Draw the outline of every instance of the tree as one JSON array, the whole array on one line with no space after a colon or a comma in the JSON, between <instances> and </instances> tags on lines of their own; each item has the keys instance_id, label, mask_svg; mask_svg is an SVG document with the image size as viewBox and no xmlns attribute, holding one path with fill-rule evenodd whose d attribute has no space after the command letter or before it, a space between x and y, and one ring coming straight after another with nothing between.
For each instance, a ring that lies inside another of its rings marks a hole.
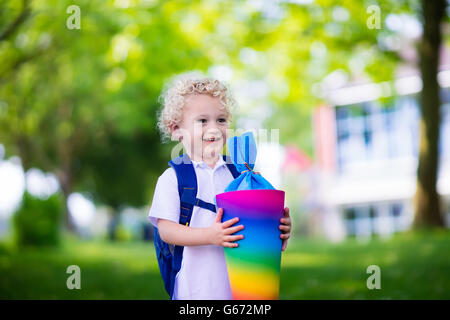
<instances>
[{"instance_id":1,"label":"tree","mask_svg":"<svg viewBox=\"0 0 450 320\"><path fill-rule=\"evenodd\" d=\"M167 166L170 145L162 146L156 127L156 112L159 106L157 99L165 79L174 73L190 68L202 69L209 62L180 35L178 25L170 23L171 16L176 9L171 3L164 3L156 7L143 3L131 8L116 7L119 3L105 3L101 1L78 2L81 14L81 29L66 28L67 10L71 1L48 1L18 3L14 1L4 2L0 5L1 20L0 25L0 100L3 107L0 119L0 142L6 146L7 155L18 154L25 170L34 167L57 174L65 199L74 191L90 192L97 203L111 206L116 213L124 205L142 206L148 203L156 178ZM66 224L70 231L75 228L67 213Z\"/></svg>"},{"instance_id":2,"label":"tree","mask_svg":"<svg viewBox=\"0 0 450 320\"><path fill-rule=\"evenodd\" d=\"M307 6L290 1L257 1L251 2L198 0L194 1L126 2L81 1L81 30L69 30L64 26L70 1L24 2L9 1L1 3L0 19L0 141L5 144L7 152L19 154L26 169L33 166L56 173L66 196L75 190L90 191L97 202L109 204L117 211L121 206L148 203L157 176L166 165L171 145L161 147L156 129L157 97L165 80L175 73L193 69L207 70L211 65L228 66L233 70L235 79L263 79L266 85L261 101L269 101L270 113L263 125L267 127L280 128L281 143L294 143L311 152L310 110L324 101L320 88L323 79L334 72L345 74L349 81L362 79L377 82L392 80L401 57L397 51L385 45L385 40L397 35L384 25L388 13L416 16L421 12L419 0L366 0L317 0ZM418 179L424 192L419 191L417 207L423 207L417 221L439 221L428 216L437 213L435 192L438 130L439 126L436 75L436 20L442 21L445 4L441 1L431 4L424 2L424 44L421 48L424 89L422 97L423 121L427 148L422 149ZM381 14L381 28L369 29L367 7L377 5ZM262 118L260 109L257 105L253 112ZM440 15L432 8L439 5Z\"/></svg>"},{"instance_id":3,"label":"tree","mask_svg":"<svg viewBox=\"0 0 450 320\"><path fill-rule=\"evenodd\" d=\"M283 128L280 137L283 142L293 142L304 146L309 151L305 130L299 130L299 121L302 127L309 128L308 109L323 102L315 93L322 79L336 70L347 75L350 81L370 78L375 82L391 81L395 76L395 70L399 63L406 63L398 50L394 50L383 44L385 39L396 39L395 31L386 29L386 19L389 14L404 14L414 17L422 22L423 34L418 44L419 68L422 76L423 90L420 96L421 124L419 163L417 174L417 192L415 196L415 227L444 225L436 189L438 161L438 151L440 124L440 110L439 87L437 80L439 57L443 36L442 32L444 23L448 26L449 18L446 0L432 1L337 1L321 0L306 6L301 6L291 3L280 6L287 11L280 14L283 19L264 18L263 8L258 20L254 15L250 21L255 31L244 44L269 57L257 74L268 79L275 78L287 87L284 95L275 94L271 97L278 105L267 123L274 127ZM370 6L376 7L381 15L379 28L373 29L367 27ZM364 66L357 72L351 68L351 62L356 59ZM273 82L274 87L278 84Z\"/></svg>"},{"instance_id":4,"label":"tree","mask_svg":"<svg viewBox=\"0 0 450 320\"><path fill-rule=\"evenodd\" d=\"M387 14L405 14L415 17L422 22L423 34L418 44L419 68L422 76L423 88L420 98L421 114L419 164L417 174L417 192L415 196L415 210L414 227L419 228L426 226L444 226L438 194L436 190L438 159L438 150L440 126L440 110L439 87L437 76L442 37L448 35L442 34L444 23L448 26L449 16L445 19L447 6L446 0L434 1L367 1L363 3L359 1L327 1L323 0L302 8L292 5L283 20L276 29L277 36L270 36L274 43L264 42L266 52L277 46L286 46L283 51L295 62L291 64L285 64L284 79L288 80L288 87L296 88L280 101L280 109L270 121L280 128L292 138L301 138L297 125L293 123L304 114L298 108L307 109L307 104L316 105L322 101L308 93L314 89L314 82L319 81L334 71L340 70L348 74L349 79L356 79L362 75L370 77L375 82L389 81L394 78L397 65L404 62L397 51L382 46L382 40L396 33L383 27L375 30L366 28L366 20L368 16L364 10L374 4L382 15L381 23L384 27ZM360 75L354 73L349 66L352 59L360 53L369 57ZM314 47L314 43L318 43L322 53L322 57L315 57L310 49ZM272 64L278 68L280 64L272 60ZM285 39L297 39L302 44ZM297 114L288 118L287 114ZM284 141L290 139L282 135Z\"/></svg>"},{"instance_id":5,"label":"tree","mask_svg":"<svg viewBox=\"0 0 450 320\"><path fill-rule=\"evenodd\" d=\"M443 218L441 213L440 202L436 187L438 164L439 159L438 154L438 150L440 127L440 111L441 107L439 87L437 76L440 58L439 55L442 42L442 35L441 26L445 14L446 4L445 0L428 1L421 0L422 10L421 14L423 22L423 33L421 41L419 45L420 61L420 70L422 77L423 87L420 99L421 112L419 161L417 179L417 188L415 198L415 215L413 224L417 228L433 226L444 226Z\"/></svg>"}]
</instances>

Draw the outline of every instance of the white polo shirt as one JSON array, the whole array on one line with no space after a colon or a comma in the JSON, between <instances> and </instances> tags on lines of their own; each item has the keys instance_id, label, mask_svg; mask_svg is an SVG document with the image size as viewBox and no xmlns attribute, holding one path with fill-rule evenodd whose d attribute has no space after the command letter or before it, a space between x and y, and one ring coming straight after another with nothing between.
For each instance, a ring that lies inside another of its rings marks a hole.
<instances>
[{"instance_id":1,"label":"white polo shirt","mask_svg":"<svg viewBox=\"0 0 450 320\"><path fill-rule=\"evenodd\" d=\"M223 247L214 245L184 247L182 265L176 277L173 299L184 300L188 299L217 300L228 300L232 299ZM179 222L180 208L180 201L178 191L178 185L175 170L170 166L158 179L156 186L152 203L149 213L150 222L156 227L158 218ZM204 162L192 161L197 178L197 198L207 202L215 204L215 196L223 192L230 182L234 179L224 160L221 156L213 169ZM209 210L194 206L190 224L192 228L210 227L214 221L216 214Z\"/></svg>"}]
</instances>

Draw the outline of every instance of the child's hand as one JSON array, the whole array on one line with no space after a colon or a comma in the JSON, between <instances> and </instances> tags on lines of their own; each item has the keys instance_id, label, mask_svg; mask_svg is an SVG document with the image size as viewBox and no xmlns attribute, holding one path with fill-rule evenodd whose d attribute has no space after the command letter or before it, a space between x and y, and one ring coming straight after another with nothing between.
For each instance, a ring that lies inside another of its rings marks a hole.
<instances>
[{"instance_id":1,"label":"child's hand","mask_svg":"<svg viewBox=\"0 0 450 320\"><path fill-rule=\"evenodd\" d=\"M232 248L234 247L238 247L238 244L233 242L244 238L244 235L231 235L243 229L245 227L242 225L231 227L231 226L238 222L240 218L234 218L222 223L223 208L218 208L217 214L214 222L208 229L208 237L211 244Z\"/></svg>"},{"instance_id":2,"label":"child's hand","mask_svg":"<svg viewBox=\"0 0 450 320\"><path fill-rule=\"evenodd\" d=\"M287 206L284 210L284 217L280 219L281 225L280 223L279 229L283 232L280 236L281 239L283 239L282 246L282 251L286 250L288 239L290 238L291 224L291 219L289 213L289 209Z\"/></svg>"}]
</instances>

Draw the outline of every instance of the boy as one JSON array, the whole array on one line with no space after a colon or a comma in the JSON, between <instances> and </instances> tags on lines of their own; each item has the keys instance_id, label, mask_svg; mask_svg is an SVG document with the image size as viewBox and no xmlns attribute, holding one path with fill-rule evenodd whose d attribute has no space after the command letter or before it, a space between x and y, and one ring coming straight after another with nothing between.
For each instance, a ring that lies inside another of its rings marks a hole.
<instances>
[{"instance_id":1,"label":"boy","mask_svg":"<svg viewBox=\"0 0 450 320\"><path fill-rule=\"evenodd\" d=\"M158 179L149 215L152 224L158 228L161 239L170 244L184 246L182 265L176 277L172 299L232 299L223 247L238 247L237 241L243 238L243 235L232 235L238 231L244 229L244 225L237 225L238 217L222 223L223 208L218 208L217 213L195 206L193 210L189 227L179 224L180 208L177 179L174 169L170 166ZM163 108L160 114L158 125L163 135L182 142L186 152L192 162L197 178L197 198L213 204L215 196L223 191L234 178L220 154L227 139L227 131L231 117L231 111L234 101L227 87L220 81L190 73L177 76L162 96L163 100ZM285 250L290 233L291 224L289 209L285 207L285 213L279 229L283 232L280 236L283 241L282 250Z\"/></svg>"}]
</instances>

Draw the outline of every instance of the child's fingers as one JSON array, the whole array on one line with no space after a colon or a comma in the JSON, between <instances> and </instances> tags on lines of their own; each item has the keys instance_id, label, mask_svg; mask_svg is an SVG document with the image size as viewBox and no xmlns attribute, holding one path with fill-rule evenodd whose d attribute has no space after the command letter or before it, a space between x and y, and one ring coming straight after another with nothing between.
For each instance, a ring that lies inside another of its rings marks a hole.
<instances>
[{"instance_id":1,"label":"child's fingers","mask_svg":"<svg viewBox=\"0 0 450 320\"><path fill-rule=\"evenodd\" d=\"M222 245L223 247L234 248L238 247L238 244L236 243L228 242L224 242Z\"/></svg>"},{"instance_id":2,"label":"child's fingers","mask_svg":"<svg viewBox=\"0 0 450 320\"><path fill-rule=\"evenodd\" d=\"M285 250L287 246L288 240L290 237L291 224L291 220L288 207L284 207L284 214L283 218L280 219L281 224L279 228L283 233L279 236L282 240L282 251L286 251Z\"/></svg>"},{"instance_id":3,"label":"child's fingers","mask_svg":"<svg viewBox=\"0 0 450 320\"><path fill-rule=\"evenodd\" d=\"M224 241L227 242L232 242L240 240L241 240L245 237L243 235L239 235L231 236L232 235L224 237Z\"/></svg>"},{"instance_id":4,"label":"child's fingers","mask_svg":"<svg viewBox=\"0 0 450 320\"><path fill-rule=\"evenodd\" d=\"M286 249L288 240L283 240L282 247L282 251L286 251L284 250Z\"/></svg>"},{"instance_id":5,"label":"child's fingers","mask_svg":"<svg viewBox=\"0 0 450 320\"><path fill-rule=\"evenodd\" d=\"M230 235L235 233L245 228L244 227L243 225L242 225L237 226L228 228L227 229L225 232L225 234Z\"/></svg>"},{"instance_id":6,"label":"child's fingers","mask_svg":"<svg viewBox=\"0 0 450 320\"><path fill-rule=\"evenodd\" d=\"M223 221L222 227L225 228L223 229L228 228L239 221L239 219L240 218L236 217L235 218L228 220L224 222Z\"/></svg>"},{"instance_id":7,"label":"child's fingers","mask_svg":"<svg viewBox=\"0 0 450 320\"><path fill-rule=\"evenodd\" d=\"M218 208L217 213L215 218L215 222L221 223L223 214L223 208Z\"/></svg>"},{"instance_id":8,"label":"child's fingers","mask_svg":"<svg viewBox=\"0 0 450 320\"><path fill-rule=\"evenodd\" d=\"M286 240L290 238L290 233L284 233L280 235L280 238L284 240Z\"/></svg>"},{"instance_id":9,"label":"child's fingers","mask_svg":"<svg viewBox=\"0 0 450 320\"><path fill-rule=\"evenodd\" d=\"M288 207L285 207L284 210L283 218L280 219L280 222L283 224L290 225L291 223L290 213L289 213L290 211Z\"/></svg>"},{"instance_id":10,"label":"child's fingers","mask_svg":"<svg viewBox=\"0 0 450 320\"><path fill-rule=\"evenodd\" d=\"M291 227L287 225L281 225L280 224L279 229L285 233L290 231Z\"/></svg>"}]
</instances>

